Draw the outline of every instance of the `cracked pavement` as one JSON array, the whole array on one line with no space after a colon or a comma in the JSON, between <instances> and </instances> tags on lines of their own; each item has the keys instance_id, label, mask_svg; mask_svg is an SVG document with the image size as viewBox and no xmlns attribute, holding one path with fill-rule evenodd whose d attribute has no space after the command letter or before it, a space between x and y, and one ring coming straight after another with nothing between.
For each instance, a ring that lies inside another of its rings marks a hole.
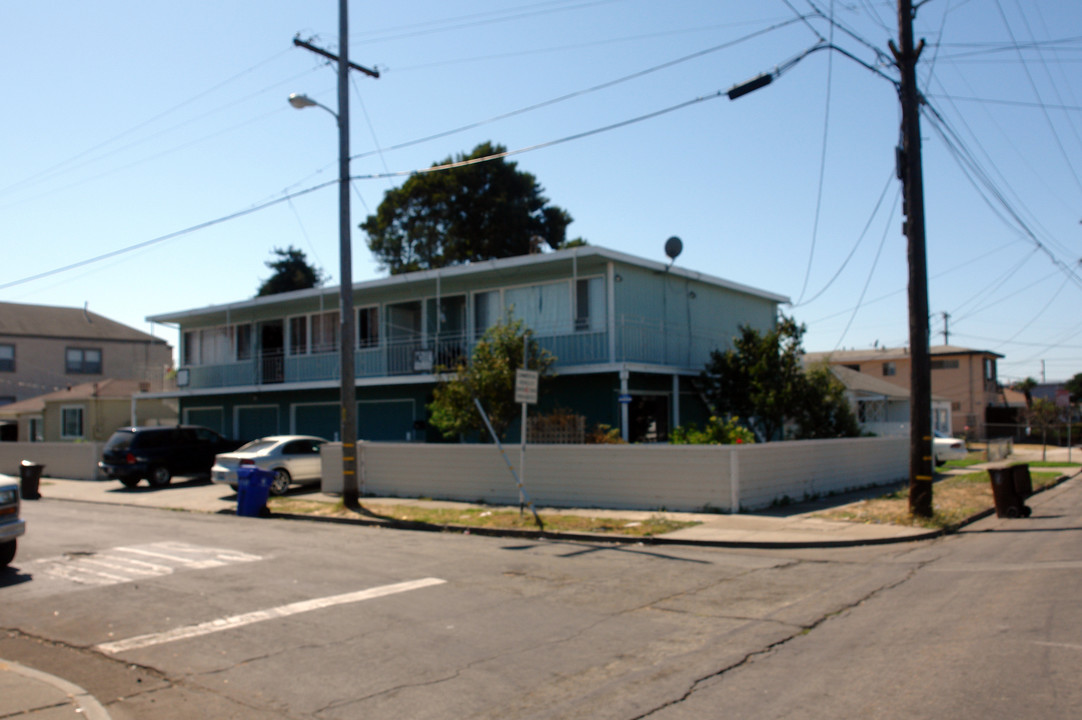
<instances>
[{"instance_id":1,"label":"cracked pavement","mask_svg":"<svg viewBox=\"0 0 1082 720\"><path fill-rule=\"evenodd\" d=\"M65 677L92 692L114 718L357 718L686 718L710 716L725 706L727 717L823 717L816 712L792 715L794 705L812 698L816 709L832 706L813 678L827 671L833 687L845 687L846 670L862 678L862 689L882 696L873 676L859 671L892 658L888 647L913 647L887 629L920 627L906 609L929 601L914 588L975 602L1002 566L1005 541L1018 544L1029 536L1007 536L995 518L980 522L969 533L930 542L860 548L774 551L681 547L658 548L449 535L166 512L150 509L45 501L24 506L31 528L12 572L0 576L0 656ZM258 560L191 569L101 587L45 578L41 559L151 543L171 542L256 556ZM444 584L305 612L109 655L93 649L102 643L217 621L223 618L422 578L440 578ZM1082 558L1069 544L1077 531L1077 484L1069 483L1039 501L1062 510L1036 513L1026 528L1048 530L1044 542L1058 543L1043 571L1067 575ZM1045 654L1070 652L1050 645L1076 642L1059 627L1078 612L1045 608L1046 631L1033 636ZM895 717L876 705L840 702L837 717L857 717L854 707L878 707L876 716ZM1011 577L1027 571L1033 551L1015 550ZM997 606L995 629L1009 614ZM1012 593L1003 602L1022 603Z\"/></svg>"}]
</instances>

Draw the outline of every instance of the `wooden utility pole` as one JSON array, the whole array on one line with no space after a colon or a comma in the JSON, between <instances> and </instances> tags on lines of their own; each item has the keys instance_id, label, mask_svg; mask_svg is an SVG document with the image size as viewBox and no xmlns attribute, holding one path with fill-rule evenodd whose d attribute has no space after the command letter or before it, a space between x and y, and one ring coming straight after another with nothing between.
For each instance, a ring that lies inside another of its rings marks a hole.
<instances>
[{"instance_id":1,"label":"wooden utility pole","mask_svg":"<svg viewBox=\"0 0 1082 720\"><path fill-rule=\"evenodd\" d=\"M899 47L889 43L901 76L899 90L902 113L901 133L902 145L897 151L897 171L903 187L903 208L906 218L904 226L908 247L909 283L908 291L911 365L910 392L911 414L909 469L910 487L909 508L912 514L925 517L933 515L932 484L931 369L929 345L929 322L920 125L920 97L916 82L916 64L924 44L914 47L912 22L915 11L911 0L899 0Z\"/></svg>"}]
</instances>

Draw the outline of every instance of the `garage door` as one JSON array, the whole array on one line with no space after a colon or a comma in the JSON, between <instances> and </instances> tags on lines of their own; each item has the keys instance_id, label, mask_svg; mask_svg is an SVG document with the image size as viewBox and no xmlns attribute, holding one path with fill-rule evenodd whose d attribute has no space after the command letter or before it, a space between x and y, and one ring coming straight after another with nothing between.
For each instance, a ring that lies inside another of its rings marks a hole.
<instances>
[{"instance_id":1,"label":"garage door","mask_svg":"<svg viewBox=\"0 0 1082 720\"><path fill-rule=\"evenodd\" d=\"M403 442L416 439L417 433L414 429L414 402L411 398L402 400L378 401L364 401L358 403L358 435L362 440Z\"/></svg>"},{"instance_id":2,"label":"garage door","mask_svg":"<svg viewBox=\"0 0 1082 720\"><path fill-rule=\"evenodd\" d=\"M280 433L278 419L280 409L276 406L252 406L237 408L237 439L246 441L265 436L276 435Z\"/></svg>"}]
</instances>

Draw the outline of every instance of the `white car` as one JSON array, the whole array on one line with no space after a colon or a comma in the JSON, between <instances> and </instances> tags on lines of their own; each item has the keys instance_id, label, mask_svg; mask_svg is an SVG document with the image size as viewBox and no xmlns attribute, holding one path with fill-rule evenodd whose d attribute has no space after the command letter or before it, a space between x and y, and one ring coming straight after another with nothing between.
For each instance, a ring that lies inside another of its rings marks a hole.
<instances>
[{"instance_id":1,"label":"white car","mask_svg":"<svg viewBox=\"0 0 1082 720\"><path fill-rule=\"evenodd\" d=\"M265 471L273 472L275 476L270 486L270 494L280 495L286 492L292 483L306 483L319 482L321 475L320 447L329 441L323 438L312 436L294 436L273 436L256 439L231 452L218 454L211 469L211 478L214 483L227 484L236 490L238 483L238 469L243 468L258 468Z\"/></svg>"},{"instance_id":2,"label":"white car","mask_svg":"<svg viewBox=\"0 0 1082 720\"><path fill-rule=\"evenodd\" d=\"M937 431L934 433L933 446L935 465L940 466L951 460L964 460L967 456L967 452L965 444L963 440L947 436Z\"/></svg>"}]
</instances>

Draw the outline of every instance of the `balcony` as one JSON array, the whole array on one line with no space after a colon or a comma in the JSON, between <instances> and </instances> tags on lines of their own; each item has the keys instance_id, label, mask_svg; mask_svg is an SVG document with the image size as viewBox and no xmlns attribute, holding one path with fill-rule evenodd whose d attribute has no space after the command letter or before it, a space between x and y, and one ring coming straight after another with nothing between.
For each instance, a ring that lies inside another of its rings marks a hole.
<instances>
[{"instance_id":1,"label":"balcony","mask_svg":"<svg viewBox=\"0 0 1082 720\"><path fill-rule=\"evenodd\" d=\"M616 324L615 358L610 358L608 331L582 331L532 335L534 339L557 359L555 368L625 362L664 365L699 370L708 362L710 350L718 346L716 337L675 328L665 329L659 324L641 320L621 319ZM240 362L189 367L187 390L338 381L340 364L337 352L299 355L284 355L280 353L270 353ZM440 367L451 368L472 354L476 339L458 334L442 336L438 341L425 342L415 338L384 342L374 347L359 347L355 352L355 377L359 379L432 375Z\"/></svg>"}]
</instances>

